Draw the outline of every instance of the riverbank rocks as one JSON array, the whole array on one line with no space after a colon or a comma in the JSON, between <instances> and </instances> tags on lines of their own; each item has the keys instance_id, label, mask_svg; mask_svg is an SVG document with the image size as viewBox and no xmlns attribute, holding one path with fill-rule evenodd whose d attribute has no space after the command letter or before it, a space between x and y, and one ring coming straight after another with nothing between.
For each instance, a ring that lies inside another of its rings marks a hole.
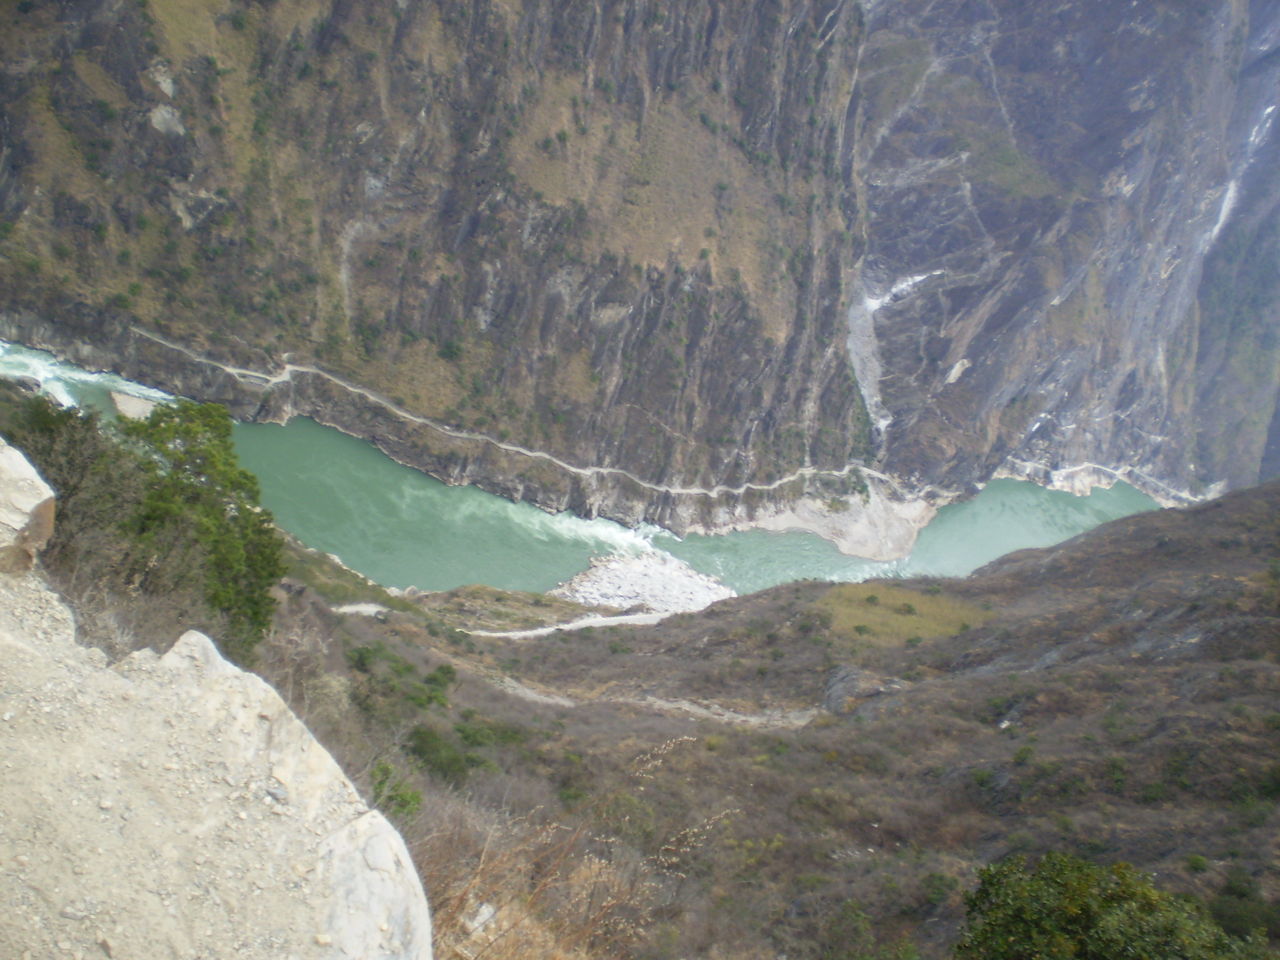
<instances>
[{"instance_id":1,"label":"riverbank rocks","mask_svg":"<svg viewBox=\"0 0 1280 960\"><path fill-rule=\"evenodd\" d=\"M550 595L589 606L610 607L633 613L656 613L667 614L700 610L714 602L736 596L733 590L714 578L700 573L669 554L654 549L633 554L617 554L593 559L589 568L549 591Z\"/></svg>"},{"instance_id":2,"label":"riverbank rocks","mask_svg":"<svg viewBox=\"0 0 1280 960\"><path fill-rule=\"evenodd\" d=\"M404 841L381 814L368 808L335 762L266 683L226 662L206 636L188 631L164 657L143 650L110 667L101 652L75 644L73 616L32 570L0 576L0 937L6 956L287 960L362 958L431 960L431 926L425 897ZM4 475L5 524L23 550L38 542L41 531L29 521L16 525L17 503L41 510L40 489L21 471ZM16 451L5 449L0 462L12 472Z\"/></svg>"},{"instance_id":3,"label":"riverbank rocks","mask_svg":"<svg viewBox=\"0 0 1280 960\"><path fill-rule=\"evenodd\" d=\"M30 569L35 556L47 543L53 532L55 505L53 492L21 452L0 439L0 572L18 572Z\"/></svg>"}]
</instances>

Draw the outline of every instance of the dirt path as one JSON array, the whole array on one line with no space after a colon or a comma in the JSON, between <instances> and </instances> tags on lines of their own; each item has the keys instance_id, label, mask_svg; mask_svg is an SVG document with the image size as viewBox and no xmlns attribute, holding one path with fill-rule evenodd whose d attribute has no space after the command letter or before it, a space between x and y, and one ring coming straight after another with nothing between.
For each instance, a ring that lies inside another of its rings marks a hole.
<instances>
[{"instance_id":1,"label":"dirt path","mask_svg":"<svg viewBox=\"0 0 1280 960\"><path fill-rule=\"evenodd\" d=\"M713 487L677 486L651 482L621 468L574 465L551 454L501 440L485 434L450 427L434 419L414 414L386 397L312 365L285 363L278 372L270 374L218 362L142 328L132 327L136 334L182 354L192 360L218 369L243 382L254 382L269 387L292 381L295 374L316 376L380 406L401 419L427 427L449 438L480 442L509 453L549 463L568 473L583 477L608 476L623 478L646 490L658 493L715 498L726 495L741 495L749 491L764 492L776 490L801 479L822 477L843 478L863 470L860 463L850 463L837 470L803 467L769 483L745 483L737 486L717 485Z\"/></svg>"}]
</instances>

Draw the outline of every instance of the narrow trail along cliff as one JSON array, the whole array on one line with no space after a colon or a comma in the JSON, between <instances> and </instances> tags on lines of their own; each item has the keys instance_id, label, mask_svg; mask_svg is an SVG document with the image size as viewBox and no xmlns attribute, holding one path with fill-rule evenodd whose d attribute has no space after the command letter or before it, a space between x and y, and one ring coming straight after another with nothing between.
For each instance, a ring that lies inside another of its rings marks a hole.
<instances>
[{"instance_id":1,"label":"narrow trail along cliff","mask_svg":"<svg viewBox=\"0 0 1280 960\"><path fill-rule=\"evenodd\" d=\"M417 415L373 391L312 365L285 363L274 374L226 364L200 355L191 350L148 331L135 328L137 334L185 355L196 363L208 365L248 384L260 384L269 389L278 385L293 383L295 373L318 377L349 393L367 400L404 421L428 427L446 437L479 442L521 457L544 461L567 473L582 477L614 477L624 479L638 487L652 492L714 499L728 495L741 495L750 491L772 491L806 478L820 477L845 478L862 470L863 464L849 464L837 470L823 470L813 467L804 467L768 483L746 483L736 486L720 485L709 488L652 483L624 469L613 467L573 465L549 453L501 440L487 434L453 428L434 419ZM878 478L890 480L881 473Z\"/></svg>"}]
</instances>

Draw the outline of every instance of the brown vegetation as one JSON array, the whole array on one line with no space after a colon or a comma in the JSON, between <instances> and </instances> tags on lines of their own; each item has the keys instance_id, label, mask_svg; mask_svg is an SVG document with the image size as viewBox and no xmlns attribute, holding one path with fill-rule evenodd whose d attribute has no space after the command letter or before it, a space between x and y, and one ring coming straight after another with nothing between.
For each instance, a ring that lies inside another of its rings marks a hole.
<instances>
[{"instance_id":1,"label":"brown vegetation","mask_svg":"<svg viewBox=\"0 0 1280 960\"><path fill-rule=\"evenodd\" d=\"M533 624L574 609L548 600L475 588L412 600L392 596L319 556L292 546L273 631L259 649L259 666L365 791L402 826L434 903L440 957L828 957L838 943L854 957L913 943L927 957L950 950L976 870L1005 854L1064 849L1101 861L1124 859L1157 874L1163 886L1201 895L1233 933L1276 923L1280 721L1279 487L1271 485L1190 511L1154 514L1112 524L1059 548L1012 555L965 581L787 585L643 628L586 630L521 641L467 634L460 626ZM63 531L90 530L74 496L63 490ZM351 602L379 603L387 613L374 617L334 612ZM122 627L116 649L143 640ZM101 631L101 620L81 616L83 632Z\"/></svg>"}]
</instances>

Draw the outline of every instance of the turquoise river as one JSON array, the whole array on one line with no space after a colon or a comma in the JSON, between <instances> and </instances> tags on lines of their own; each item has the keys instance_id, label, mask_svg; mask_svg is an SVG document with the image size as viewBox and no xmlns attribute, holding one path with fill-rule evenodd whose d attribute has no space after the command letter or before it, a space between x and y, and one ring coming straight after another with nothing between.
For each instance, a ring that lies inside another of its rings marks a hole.
<instances>
[{"instance_id":1,"label":"turquoise river","mask_svg":"<svg viewBox=\"0 0 1280 960\"><path fill-rule=\"evenodd\" d=\"M756 531L678 538L657 528L628 529L610 521L549 514L527 504L513 503L470 487L451 487L392 461L371 445L304 418L285 424L239 424L234 439L243 464L259 477L263 501L282 527L310 546L338 556L346 565L387 586L438 590L471 583L543 592L587 568L592 558L658 549L742 593L797 579L858 580L876 576L963 575L1011 550L1060 542L1106 521L1157 507L1153 501L1125 483L1081 497L1014 480L996 480L970 501L944 507L921 534L910 557L883 564L842 555L830 543L812 534ZM113 389L158 400L164 395L111 375L87 372L61 362L46 353L0 342L0 377L33 379L60 402L102 407Z\"/></svg>"}]
</instances>

